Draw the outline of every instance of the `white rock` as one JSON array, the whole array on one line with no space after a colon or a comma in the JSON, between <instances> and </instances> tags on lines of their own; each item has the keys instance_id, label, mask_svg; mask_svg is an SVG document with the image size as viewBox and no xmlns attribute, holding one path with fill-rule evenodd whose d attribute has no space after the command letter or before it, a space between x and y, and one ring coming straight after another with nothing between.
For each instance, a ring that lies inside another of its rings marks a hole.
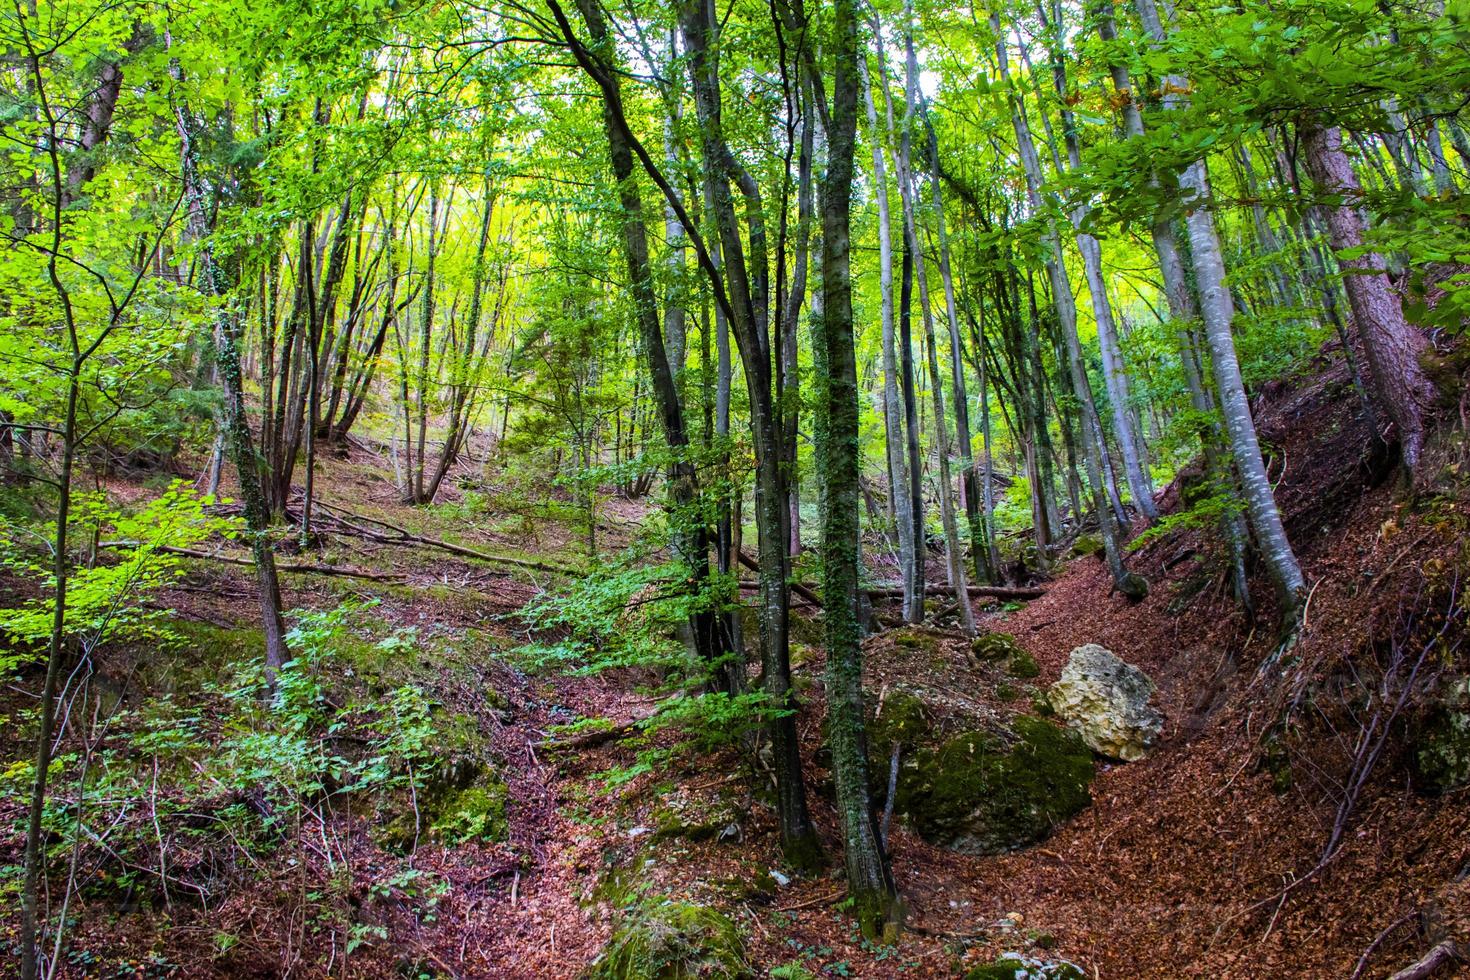
<instances>
[{"instance_id":1,"label":"white rock","mask_svg":"<svg viewBox=\"0 0 1470 980\"><path fill-rule=\"evenodd\" d=\"M1101 645L1087 644L1073 650L1058 682L1049 689L1048 701L1058 716L1079 732L1088 746L1101 755L1126 761L1141 759L1156 743L1163 726L1163 715L1148 704L1157 686L1139 667L1127 664Z\"/></svg>"}]
</instances>

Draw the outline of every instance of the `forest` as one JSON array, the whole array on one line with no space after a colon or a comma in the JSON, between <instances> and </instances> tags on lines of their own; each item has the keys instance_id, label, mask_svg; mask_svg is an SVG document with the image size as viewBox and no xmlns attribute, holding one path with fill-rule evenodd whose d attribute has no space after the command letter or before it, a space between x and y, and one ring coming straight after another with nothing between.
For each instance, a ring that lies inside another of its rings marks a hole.
<instances>
[{"instance_id":1,"label":"forest","mask_svg":"<svg viewBox=\"0 0 1470 980\"><path fill-rule=\"evenodd\" d=\"M1470 977L1470 394L1470 1L1448 0L993 0L985 6L897 0L9 0L0 14L0 958L19 978L960 978L964 980Z\"/></svg>"}]
</instances>

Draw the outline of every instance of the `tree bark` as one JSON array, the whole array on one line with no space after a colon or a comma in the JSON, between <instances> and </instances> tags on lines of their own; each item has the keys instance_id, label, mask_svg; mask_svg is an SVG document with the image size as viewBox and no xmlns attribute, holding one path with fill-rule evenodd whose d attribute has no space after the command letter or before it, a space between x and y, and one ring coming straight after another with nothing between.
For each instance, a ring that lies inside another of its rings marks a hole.
<instances>
[{"instance_id":1,"label":"tree bark","mask_svg":"<svg viewBox=\"0 0 1470 980\"><path fill-rule=\"evenodd\" d=\"M1232 298L1225 284L1225 267L1214 219L1209 207L1210 191L1205 161L1198 160L1186 167L1179 179L1180 189L1193 198L1186 220L1199 295L1199 299L1217 392L1244 497L1259 548L1276 586L1284 636L1293 636L1298 625L1306 592L1305 579L1282 524L1270 481L1266 472L1237 357L1232 332L1234 310ZM1156 47L1168 37L1154 0L1134 0L1144 29ZM1176 107L1188 81L1172 75L1164 80L1166 110Z\"/></svg>"},{"instance_id":2,"label":"tree bark","mask_svg":"<svg viewBox=\"0 0 1470 980\"><path fill-rule=\"evenodd\" d=\"M860 609L861 533L859 510L860 457L858 391L851 296L850 247L850 213L856 138L858 71L857 24L853 0L834 0L833 40L835 67L828 130L828 170L822 186L822 286L824 305L820 333L826 347L828 374L816 379L828 426L826 456L820 465L826 476L826 509L823 539L823 563L827 652L826 681L834 779L844 838L844 859L849 892L860 929L869 938L895 941L903 913L877 823L869 787L864 714Z\"/></svg>"},{"instance_id":3,"label":"tree bark","mask_svg":"<svg viewBox=\"0 0 1470 980\"><path fill-rule=\"evenodd\" d=\"M1303 158L1319 192L1337 201L1324 207L1329 240L1347 274L1343 277L1355 324L1368 361L1371 384L1379 408L1393 422L1399 439L1405 484L1413 486L1425 439L1425 416L1433 402L1435 391L1420 361L1427 346L1423 336L1404 319L1400 297L1388 280L1381 255L1371 252L1350 258L1340 256L1342 251L1362 248L1364 227L1358 205L1362 191L1348 158L1341 148L1341 130L1311 121L1299 126Z\"/></svg>"}]
</instances>

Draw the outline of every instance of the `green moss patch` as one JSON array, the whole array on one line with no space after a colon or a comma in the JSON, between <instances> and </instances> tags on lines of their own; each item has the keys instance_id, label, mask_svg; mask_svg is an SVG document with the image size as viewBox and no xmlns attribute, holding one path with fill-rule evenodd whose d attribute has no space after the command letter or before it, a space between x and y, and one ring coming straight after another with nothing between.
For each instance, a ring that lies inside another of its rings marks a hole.
<instances>
[{"instance_id":1,"label":"green moss patch","mask_svg":"<svg viewBox=\"0 0 1470 980\"><path fill-rule=\"evenodd\" d=\"M891 633L891 639L894 644L899 647L931 653L937 652L940 647L939 639L931 634L914 629L901 629Z\"/></svg>"},{"instance_id":2,"label":"green moss patch","mask_svg":"<svg viewBox=\"0 0 1470 980\"><path fill-rule=\"evenodd\" d=\"M1049 962L1015 953L1007 953L993 962L974 966L964 974L964 980L1086 980L1086 974L1074 964L1064 961Z\"/></svg>"},{"instance_id":3,"label":"green moss patch","mask_svg":"<svg viewBox=\"0 0 1470 980\"><path fill-rule=\"evenodd\" d=\"M587 980L745 980L757 976L746 960L743 940L733 921L719 912L693 903L649 897L628 911L601 954L582 975Z\"/></svg>"},{"instance_id":4,"label":"green moss patch","mask_svg":"<svg viewBox=\"0 0 1470 980\"><path fill-rule=\"evenodd\" d=\"M1077 734L1031 716L1018 716L1014 723L1014 742L1009 746L995 735L971 731L950 739L936 748L922 749L901 772L895 809L906 814L924 839L967 853L999 853L1035 843L1049 835L1054 827L1090 804L1089 784L1093 774L1093 755Z\"/></svg>"},{"instance_id":5,"label":"green moss patch","mask_svg":"<svg viewBox=\"0 0 1470 980\"><path fill-rule=\"evenodd\" d=\"M904 690L891 690L879 700L869 712L866 731L867 741L873 755L886 760L895 742L907 746L915 745L930 730L931 720L922 701L912 693Z\"/></svg>"},{"instance_id":6,"label":"green moss patch","mask_svg":"<svg viewBox=\"0 0 1470 980\"><path fill-rule=\"evenodd\" d=\"M1002 632L993 632L979 635L972 641L971 652L976 660L988 662L1008 661L1018 655L1026 654L1011 634Z\"/></svg>"},{"instance_id":7,"label":"green moss patch","mask_svg":"<svg viewBox=\"0 0 1470 980\"><path fill-rule=\"evenodd\" d=\"M1006 665L1006 671L1013 677L1020 679L1031 679L1040 675L1040 668L1036 660L1029 652L1018 648L1008 659Z\"/></svg>"}]
</instances>

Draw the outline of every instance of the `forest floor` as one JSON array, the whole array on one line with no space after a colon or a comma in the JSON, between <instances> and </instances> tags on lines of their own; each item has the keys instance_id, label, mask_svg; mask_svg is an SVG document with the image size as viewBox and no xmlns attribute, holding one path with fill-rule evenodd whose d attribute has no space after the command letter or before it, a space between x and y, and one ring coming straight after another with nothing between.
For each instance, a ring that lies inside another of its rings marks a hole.
<instances>
[{"instance_id":1,"label":"forest floor","mask_svg":"<svg viewBox=\"0 0 1470 980\"><path fill-rule=\"evenodd\" d=\"M896 948L864 942L838 906L844 890L833 874L784 881L766 776L731 751L683 756L669 768L611 787L600 773L632 762L634 748L618 738L570 752L553 747L555 726L583 717L627 722L649 713L648 677L626 670L581 677L529 670L510 651L533 637L516 611L558 579L551 573L478 561L430 547L390 545L324 529L324 551L293 558L403 577L394 581L288 573L286 606L326 609L347 599L378 601L371 614L383 628L435 639L434 651L380 669L423 686L440 706L471 719L509 792L504 842L445 844L426 836L406 855L381 844L378 815L336 813L321 840L207 869L220 860L158 835L168 871L76 897L66 976L314 976L575 977L600 952L617 915L602 885L621 874L648 890L718 907L738 924L759 974L797 962L819 977L949 977L1010 949L1076 962L1093 978L1385 976L1415 960L1442 936L1470 937L1470 796L1425 797L1410 788L1396 740L1350 795L1361 735L1320 702L1383 668L1409 615L1430 616L1457 588L1470 503L1461 432L1438 439L1429 484L1409 504L1383 464L1341 364L1326 356L1301 379L1264 391L1257 411L1288 527L1314 588L1302 637L1277 663L1265 575L1252 575L1260 613L1253 627L1228 594L1219 554L1200 531L1184 529L1151 541L1132 557L1153 588L1137 606L1109 592L1106 567L1092 556L1070 560L1030 603L978 604L982 628L1012 633L1039 663L1038 688L1055 681L1074 646L1099 642L1155 678L1166 727L1160 746L1142 762L1099 765L1090 806L1040 844L1014 854L975 858L928 845L899 821L891 839L894 870L912 925ZM505 557L572 565L582 543L559 512L510 489L472 507L453 489L450 504L416 510L398 504L382 458L364 446L326 464L318 481L326 501L351 513ZM914 678L959 697L987 698L987 680L952 621L939 620L921 649L882 631L865 643L869 690ZM156 602L211 636L254 628L249 570L200 561ZM840 853L836 820L820 765L822 660L819 623L798 606L795 665L813 811L828 856ZM189 671L209 666L210 649L98 651L98 670L126 701L194 697ZM734 831L699 840L650 834L654 807L672 795L730 816ZM613 498L603 512L602 548L632 540L651 504ZM313 911L337 900L378 925L349 951ZM19 860L18 796L4 796L0 852L7 864ZM15 724L0 725L0 762L24 757ZM6 719L16 719L27 697L16 687L1 694ZM1284 736L1274 729L1284 710L1311 703ZM1316 870L1336 825L1344 843ZM147 487L119 480L110 490L147 497ZM231 883L190 896L188 880ZM1165 511L1177 508L1178 484L1161 494ZM405 883L436 880L433 893Z\"/></svg>"}]
</instances>

